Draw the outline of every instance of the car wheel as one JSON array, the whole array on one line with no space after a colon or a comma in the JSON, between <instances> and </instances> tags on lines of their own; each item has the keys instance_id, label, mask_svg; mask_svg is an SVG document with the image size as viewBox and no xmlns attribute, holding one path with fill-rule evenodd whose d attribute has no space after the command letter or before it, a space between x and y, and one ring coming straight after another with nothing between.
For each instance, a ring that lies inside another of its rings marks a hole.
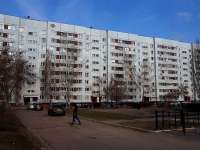
<instances>
[{"instance_id":1,"label":"car wheel","mask_svg":"<svg viewBox=\"0 0 200 150\"><path fill-rule=\"evenodd\" d=\"M64 111L63 116L65 116L65 112Z\"/></svg>"},{"instance_id":2,"label":"car wheel","mask_svg":"<svg viewBox=\"0 0 200 150\"><path fill-rule=\"evenodd\" d=\"M50 116L53 116L53 112L52 113L51 111Z\"/></svg>"}]
</instances>

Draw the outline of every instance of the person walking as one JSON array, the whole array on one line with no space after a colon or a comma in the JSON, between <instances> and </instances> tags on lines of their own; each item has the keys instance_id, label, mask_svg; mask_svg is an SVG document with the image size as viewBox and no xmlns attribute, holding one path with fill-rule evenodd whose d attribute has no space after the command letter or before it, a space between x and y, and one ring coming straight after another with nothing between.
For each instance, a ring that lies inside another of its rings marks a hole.
<instances>
[{"instance_id":1,"label":"person walking","mask_svg":"<svg viewBox=\"0 0 200 150\"><path fill-rule=\"evenodd\" d=\"M79 122L79 126L81 123L78 117L78 108L76 104L74 108L73 119L71 125L73 125L75 120L78 120Z\"/></svg>"}]
</instances>

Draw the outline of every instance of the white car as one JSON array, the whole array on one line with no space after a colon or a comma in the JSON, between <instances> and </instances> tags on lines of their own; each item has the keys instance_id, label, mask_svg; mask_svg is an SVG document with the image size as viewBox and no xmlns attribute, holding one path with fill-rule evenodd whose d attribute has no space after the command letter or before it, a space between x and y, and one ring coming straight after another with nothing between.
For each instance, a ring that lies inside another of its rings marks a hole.
<instances>
[{"instance_id":1,"label":"white car","mask_svg":"<svg viewBox=\"0 0 200 150\"><path fill-rule=\"evenodd\" d=\"M33 109L36 103L37 102L29 102L27 106L27 110Z\"/></svg>"}]
</instances>

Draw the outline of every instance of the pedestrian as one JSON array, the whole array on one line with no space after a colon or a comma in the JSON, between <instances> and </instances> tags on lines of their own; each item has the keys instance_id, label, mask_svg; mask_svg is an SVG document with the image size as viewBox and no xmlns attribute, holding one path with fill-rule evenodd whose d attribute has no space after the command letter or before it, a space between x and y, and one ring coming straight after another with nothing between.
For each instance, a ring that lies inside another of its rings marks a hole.
<instances>
[{"instance_id":1,"label":"pedestrian","mask_svg":"<svg viewBox=\"0 0 200 150\"><path fill-rule=\"evenodd\" d=\"M81 123L78 117L78 108L76 104L75 104L73 116L73 119L71 125L73 125L75 120L78 120L79 122L79 126Z\"/></svg>"}]
</instances>

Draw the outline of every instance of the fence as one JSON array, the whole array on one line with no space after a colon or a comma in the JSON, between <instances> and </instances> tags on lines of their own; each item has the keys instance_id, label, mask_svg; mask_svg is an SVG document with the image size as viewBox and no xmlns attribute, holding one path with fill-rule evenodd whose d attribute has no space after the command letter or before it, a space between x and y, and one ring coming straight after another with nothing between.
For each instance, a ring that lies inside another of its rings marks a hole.
<instances>
[{"instance_id":1,"label":"fence","mask_svg":"<svg viewBox=\"0 0 200 150\"><path fill-rule=\"evenodd\" d=\"M156 110L155 112L156 130L169 130L182 131L185 136L186 130L187 129L194 129L194 132L197 133L198 133L198 129L200 128L200 109L189 109L185 110L181 109L179 110L176 109L172 110L166 110L160 111Z\"/></svg>"}]
</instances>

